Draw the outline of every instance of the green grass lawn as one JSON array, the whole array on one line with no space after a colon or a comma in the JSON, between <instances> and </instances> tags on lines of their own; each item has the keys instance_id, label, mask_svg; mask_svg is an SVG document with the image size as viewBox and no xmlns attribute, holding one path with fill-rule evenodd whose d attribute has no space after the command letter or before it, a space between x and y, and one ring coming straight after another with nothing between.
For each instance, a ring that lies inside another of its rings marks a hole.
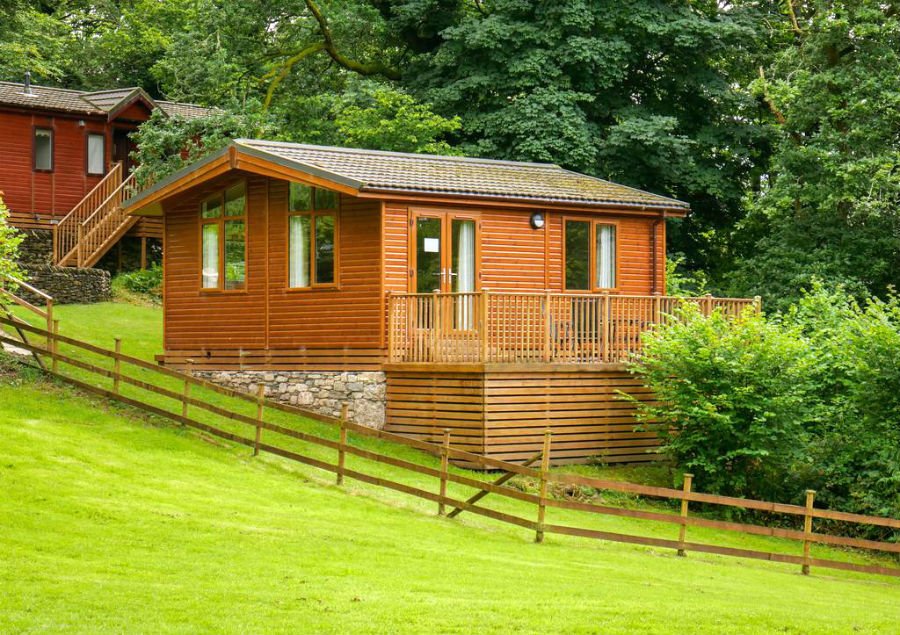
<instances>
[{"instance_id":1,"label":"green grass lawn","mask_svg":"<svg viewBox=\"0 0 900 635\"><path fill-rule=\"evenodd\" d=\"M535 546L531 532L465 514L456 521L434 517L434 504L350 481L341 489L330 484L332 475L267 456L251 458L247 451L44 382L0 379L0 587L0 632L32 631L227 632L295 631L564 632L896 632L900 617L900 581L819 569L806 578L793 566L695 554L679 559L672 552L557 536ZM160 350L160 312L158 308L109 304L58 308L62 333L109 346L115 335L123 336L125 352L148 359ZM677 527L644 521L549 510L548 521L629 533L674 537ZM689 539L742 547L798 553L797 543L690 528ZM348 466L432 490L435 480L349 457ZM433 466L435 461L409 449L367 439L354 440L360 445ZM273 412L272 419L331 437L333 429L314 422ZM533 507L493 496L486 499L493 508L533 518ZM857 554L816 547L815 556L860 560ZM297 443L303 453L333 461L333 451ZM628 473L650 479L659 473L645 468ZM465 497L472 490L451 486L450 494Z\"/></svg>"}]
</instances>

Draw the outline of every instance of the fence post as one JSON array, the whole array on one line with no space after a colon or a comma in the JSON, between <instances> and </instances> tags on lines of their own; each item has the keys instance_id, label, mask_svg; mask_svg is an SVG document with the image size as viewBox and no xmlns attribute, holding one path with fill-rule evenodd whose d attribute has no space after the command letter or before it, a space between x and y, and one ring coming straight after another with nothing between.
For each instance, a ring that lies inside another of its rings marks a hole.
<instances>
[{"instance_id":1,"label":"fence post","mask_svg":"<svg viewBox=\"0 0 900 635\"><path fill-rule=\"evenodd\" d=\"M445 515L445 505L444 501L447 491L448 468L450 441L450 430L446 427L444 430L443 439L440 456L441 456L440 496L438 507L438 514L441 516Z\"/></svg>"},{"instance_id":2,"label":"fence post","mask_svg":"<svg viewBox=\"0 0 900 635\"><path fill-rule=\"evenodd\" d=\"M57 357L58 353L58 339L57 339L59 332L59 319L54 319L51 337L51 369L53 373L57 373L58 369L58 361Z\"/></svg>"},{"instance_id":3,"label":"fence post","mask_svg":"<svg viewBox=\"0 0 900 635\"><path fill-rule=\"evenodd\" d=\"M119 357L121 353L121 337L115 337L115 350L114 365L113 388L114 393L118 394L120 389L120 379L121 363Z\"/></svg>"},{"instance_id":4,"label":"fence post","mask_svg":"<svg viewBox=\"0 0 900 635\"><path fill-rule=\"evenodd\" d=\"M804 533L805 537L803 543L803 560L802 571L803 575L810 575L810 537L812 533L812 512L816 490L806 490L806 499L804 521Z\"/></svg>"},{"instance_id":5,"label":"fence post","mask_svg":"<svg viewBox=\"0 0 900 635\"><path fill-rule=\"evenodd\" d=\"M348 418L348 406L346 403L342 405L339 423L339 438L338 461L336 480L337 485L342 485L344 480L345 458L345 448L347 444L347 430L345 424Z\"/></svg>"},{"instance_id":6,"label":"fence post","mask_svg":"<svg viewBox=\"0 0 900 635\"><path fill-rule=\"evenodd\" d=\"M254 449L253 456L258 456L261 437L264 410L265 386L261 381L258 385L257 394L257 411Z\"/></svg>"},{"instance_id":7,"label":"fence post","mask_svg":"<svg viewBox=\"0 0 900 635\"><path fill-rule=\"evenodd\" d=\"M191 365L191 360L187 360L187 368L186 372L187 376L184 380L182 395L182 417L186 419L188 416L188 400L190 396L191 385L188 378L192 376ZM186 425L185 424L182 420L182 425Z\"/></svg>"},{"instance_id":8,"label":"fence post","mask_svg":"<svg viewBox=\"0 0 900 635\"><path fill-rule=\"evenodd\" d=\"M82 266L82 251L83 229L83 225L79 222L77 226L77 241L76 262L78 267Z\"/></svg>"},{"instance_id":9,"label":"fence post","mask_svg":"<svg viewBox=\"0 0 900 635\"><path fill-rule=\"evenodd\" d=\"M687 496L691 491L693 474L686 473L683 477L683 492L684 496L681 502L681 513L680 511L681 523L679 533L679 546L677 552L677 556L686 557L685 545L686 533L686 520L688 516L689 506L689 502Z\"/></svg>"},{"instance_id":10,"label":"fence post","mask_svg":"<svg viewBox=\"0 0 900 635\"><path fill-rule=\"evenodd\" d=\"M392 363L398 361L397 358L395 348L395 331L396 327L395 322L394 308L392 298L392 291L388 289L386 296L385 304L387 312L387 331L388 339L387 343L388 347L388 361Z\"/></svg>"},{"instance_id":11,"label":"fence post","mask_svg":"<svg viewBox=\"0 0 900 635\"><path fill-rule=\"evenodd\" d=\"M46 301L46 325L47 331L51 331L53 327L53 313L54 303L52 298L48 298Z\"/></svg>"},{"instance_id":12,"label":"fence post","mask_svg":"<svg viewBox=\"0 0 900 635\"><path fill-rule=\"evenodd\" d=\"M544 528L546 501L548 490L548 477L550 456L551 440L551 430L548 428L545 433L541 458L540 477L540 483L537 524L535 543L542 543L544 536Z\"/></svg>"},{"instance_id":13,"label":"fence post","mask_svg":"<svg viewBox=\"0 0 900 635\"><path fill-rule=\"evenodd\" d=\"M756 295L758 296L754 296L753 301L753 305L756 313L758 316L761 312L761 296Z\"/></svg>"},{"instance_id":14,"label":"fence post","mask_svg":"<svg viewBox=\"0 0 900 635\"><path fill-rule=\"evenodd\" d=\"M441 335L439 331L442 326L441 306L439 293L436 289L432 294L432 349L431 362L440 362L440 358L438 350L441 343Z\"/></svg>"}]
</instances>

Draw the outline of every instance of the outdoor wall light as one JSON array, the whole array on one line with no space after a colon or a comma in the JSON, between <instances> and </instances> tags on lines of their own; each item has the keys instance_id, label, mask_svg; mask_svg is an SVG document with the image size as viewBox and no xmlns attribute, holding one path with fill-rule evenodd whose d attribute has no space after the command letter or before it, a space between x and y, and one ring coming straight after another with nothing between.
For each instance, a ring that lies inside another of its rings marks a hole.
<instances>
[{"instance_id":1,"label":"outdoor wall light","mask_svg":"<svg viewBox=\"0 0 900 635\"><path fill-rule=\"evenodd\" d=\"M543 212L535 212L531 215L530 222L532 229L540 229L544 227L545 223L545 218Z\"/></svg>"}]
</instances>

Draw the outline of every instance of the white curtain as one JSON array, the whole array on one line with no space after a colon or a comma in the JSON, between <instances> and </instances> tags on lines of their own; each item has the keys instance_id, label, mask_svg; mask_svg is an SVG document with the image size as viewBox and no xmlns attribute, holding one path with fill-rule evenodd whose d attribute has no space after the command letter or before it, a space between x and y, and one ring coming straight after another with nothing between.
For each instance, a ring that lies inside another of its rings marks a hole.
<instances>
[{"instance_id":1,"label":"white curtain","mask_svg":"<svg viewBox=\"0 0 900 635\"><path fill-rule=\"evenodd\" d=\"M457 249L456 276L457 287L456 291L462 293L470 293L475 291L475 221L458 221ZM472 328L473 320L473 309L474 297L470 296L458 297L457 308L457 328L468 330Z\"/></svg>"},{"instance_id":2,"label":"white curtain","mask_svg":"<svg viewBox=\"0 0 900 635\"><path fill-rule=\"evenodd\" d=\"M99 175L104 173L104 136L97 134L90 134L88 137L88 173L94 175Z\"/></svg>"},{"instance_id":3,"label":"white curtain","mask_svg":"<svg viewBox=\"0 0 900 635\"><path fill-rule=\"evenodd\" d=\"M309 252L310 240L309 228L310 220L308 216L290 216L289 249L290 256L289 269L289 287L310 287L310 256Z\"/></svg>"},{"instance_id":4,"label":"white curtain","mask_svg":"<svg viewBox=\"0 0 900 635\"><path fill-rule=\"evenodd\" d=\"M218 224L204 224L202 227L202 284L203 288L217 288L219 277L219 228Z\"/></svg>"},{"instance_id":5,"label":"white curtain","mask_svg":"<svg viewBox=\"0 0 900 635\"><path fill-rule=\"evenodd\" d=\"M597 268L596 277L599 288L613 288L616 286L615 274L615 266L616 256L615 252L616 244L616 227L613 225L597 225Z\"/></svg>"}]
</instances>

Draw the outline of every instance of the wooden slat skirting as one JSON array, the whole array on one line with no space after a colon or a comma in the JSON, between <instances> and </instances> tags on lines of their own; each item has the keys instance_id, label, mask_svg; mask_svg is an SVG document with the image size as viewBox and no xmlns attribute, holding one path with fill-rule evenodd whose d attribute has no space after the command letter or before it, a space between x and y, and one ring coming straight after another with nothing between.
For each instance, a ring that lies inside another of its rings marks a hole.
<instances>
[{"instance_id":1,"label":"wooden slat skirting","mask_svg":"<svg viewBox=\"0 0 900 635\"><path fill-rule=\"evenodd\" d=\"M387 385L386 430L431 442L439 442L446 428L450 431L452 444L505 461L522 462L541 450L545 430L549 427L553 434L551 459L554 464L581 463L596 460L612 463L657 461L658 440L653 432L635 432L634 406L621 397L620 390L648 403L656 399L652 393L619 365L576 367L553 365L506 366L502 365L437 365L427 368L405 364L389 364L385 366Z\"/></svg>"}]
</instances>

